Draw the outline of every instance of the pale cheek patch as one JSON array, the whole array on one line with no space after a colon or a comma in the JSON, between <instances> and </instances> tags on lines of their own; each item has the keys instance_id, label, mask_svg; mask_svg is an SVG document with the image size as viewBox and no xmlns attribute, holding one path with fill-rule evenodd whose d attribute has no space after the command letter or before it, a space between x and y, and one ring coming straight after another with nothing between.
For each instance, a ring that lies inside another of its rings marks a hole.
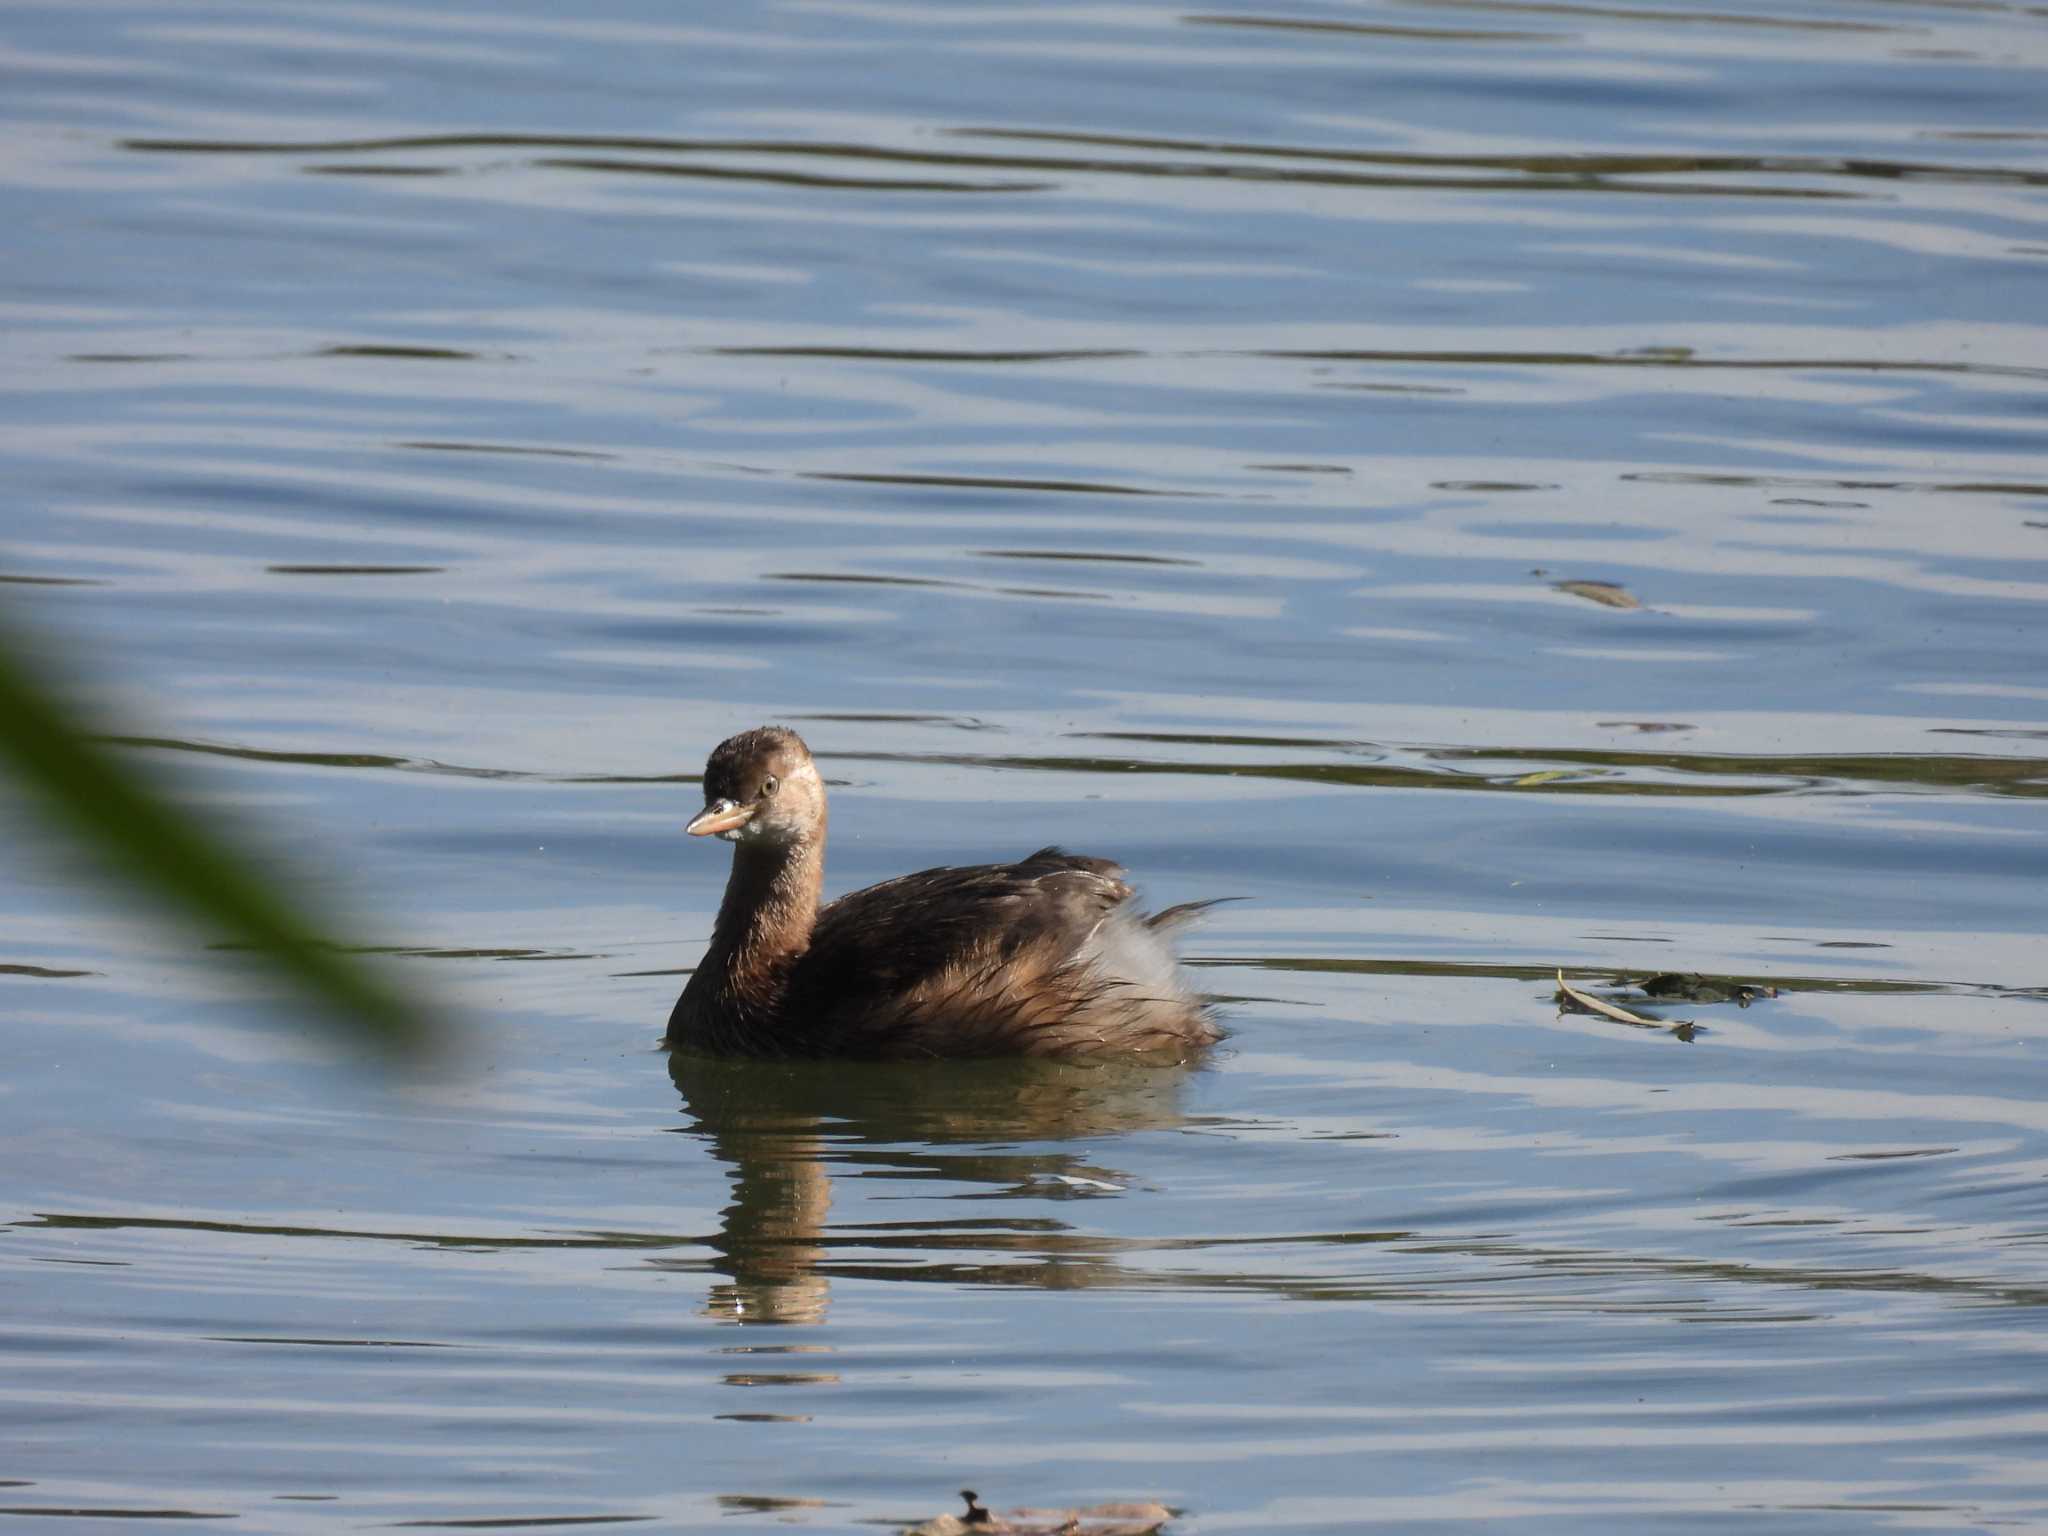
<instances>
[{"instance_id":1,"label":"pale cheek patch","mask_svg":"<svg viewBox=\"0 0 2048 1536\"><path fill-rule=\"evenodd\" d=\"M728 841L770 844L782 844L793 840L791 830L768 817L758 816L732 830L719 834Z\"/></svg>"}]
</instances>

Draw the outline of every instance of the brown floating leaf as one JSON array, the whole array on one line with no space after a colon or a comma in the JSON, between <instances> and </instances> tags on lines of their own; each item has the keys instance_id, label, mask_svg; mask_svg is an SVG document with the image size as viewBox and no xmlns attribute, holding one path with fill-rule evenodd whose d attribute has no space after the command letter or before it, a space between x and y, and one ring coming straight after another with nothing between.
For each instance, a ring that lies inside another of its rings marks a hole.
<instances>
[{"instance_id":1,"label":"brown floating leaf","mask_svg":"<svg viewBox=\"0 0 2048 1536\"><path fill-rule=\"evenodd\" d=\"M1150 1536L1173 1518L1173 1512L1157 1502L1112 1502L1076 1509L1017 1508L999 1515L983 1506L974 1490L964 1488L959 1493L968 1506L964 1515L943 1514L906 1530L905 1536Z\"/></svg>"},{"instance_id":2,"label":"brown floating leaf","mask_svg":"<svg viewBox=\"0 0 2048 1536\"><path fill-rule=\"evenodd\" d=\"M1686 974L1666 972L1648 976L1634 984L1646 997L1706 1004L1733 1002L1746 1009L1752 1001L1778 997L1777 987L1720 978L1711 978L1699 973Z\"/></svg>"},{"instance_id":3,"label":"brown floating leaf","mask_svg":"<svg viewBox=\"0 0 2048 1536\"><path fill-rule=\"evenodd\" d=\"M1552 583L1554 589L1566 594L1580 597L1607 607L1628 610L1641 609L1644 605L1623 587L1607 582L1580 580L1566 580Z\"/></svg>"}]
</instances>

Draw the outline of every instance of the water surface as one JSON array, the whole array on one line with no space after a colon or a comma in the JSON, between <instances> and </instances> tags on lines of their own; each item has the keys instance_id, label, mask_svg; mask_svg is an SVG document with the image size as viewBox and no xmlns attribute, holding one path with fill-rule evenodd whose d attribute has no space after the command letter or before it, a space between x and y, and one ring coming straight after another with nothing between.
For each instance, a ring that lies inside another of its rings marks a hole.
<instances>
[{"instance_id":1,"label":"water surface","mask_svg":"<svg viewBox=\"0 0 2048 1536\"><path fill-rule=\"evenodd\" d=\"M1850 0L1771 7L1434 0L1235 9L825 3L649 10L119 1L14 6L5 31L0 602L51 662L84 670L109 736L309 878L403 982L450 998L468 1046L440 1075L391 1090L366 1079L208 941L131 914L17 805L0 903L0 1270L0 1523L275 1531L621 1523L651 1529L883 1529L947 1510L964 1483L998 1506L1158 1498L1187 1530L1985 1530L2048 1522L2045 798L2048 794L2048 50L2034 9ZM807 735L833 785L832 888L1059 843L1121 858L1155 904L1233 894L1188 946L1233 1035L1206 1064L809 1068L667 1060L655 1040L718 903L724 851L684 844L703 755L725 733L774 718ZM1661 972L1776 988L1749 1001L1640 1002L1655 1028L1556 1010L1557 973L1604 997Z\"/></svg>"}]
</instances>

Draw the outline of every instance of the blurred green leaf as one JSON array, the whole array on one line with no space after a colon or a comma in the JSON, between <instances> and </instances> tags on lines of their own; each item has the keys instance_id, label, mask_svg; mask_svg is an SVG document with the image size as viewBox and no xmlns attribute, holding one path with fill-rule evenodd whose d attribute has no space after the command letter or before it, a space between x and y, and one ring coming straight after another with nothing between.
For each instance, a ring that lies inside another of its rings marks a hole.
<instances>
[{"instance_id":1,"label":"blurred green leaf","mask_svg":"<svg viewBox=\"0 0 2048 1536\"><path fill-rule=\"evenodd\" d=\"M294 894L256 869L250 859L189 811L164 797L136 769L90 739L85 727L57 693L37 676L18 637L0 633L0 769L36 796L76 840L132 885L190 922L214 929L229 944L245 949L300 989L349 1041L394 1055L416 1052L428 1043L433 1029L423 1011L324 936Z\"/></svg>"}]
</instances>

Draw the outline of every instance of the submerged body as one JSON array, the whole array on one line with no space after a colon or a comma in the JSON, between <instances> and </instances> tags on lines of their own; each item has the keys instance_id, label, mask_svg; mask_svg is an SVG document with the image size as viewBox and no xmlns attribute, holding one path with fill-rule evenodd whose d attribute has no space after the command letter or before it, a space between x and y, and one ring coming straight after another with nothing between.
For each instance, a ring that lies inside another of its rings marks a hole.
<instances>
[{"instance_id":1,"label":"submerged body","mask_svg":"<svg viewBox=\"0 0 2048 1536\"><path fill-rule=\"evenodd\" d=\"M824 786L800 737L770 726L731 738L713 752L704 777L706 808L688 827L693 834L722 836L735 844L732 871L707 952L674 1007L666 1036L668 1045L735 1054L890 1058L1190 1052L1214 1042L1221 1033L1182 974L1167 935L1207 902L1142 915L1117 864L1046 848L1017 863L926 870L859 891L820 908L826 823Z\"/></svg>"}]
</instances>

